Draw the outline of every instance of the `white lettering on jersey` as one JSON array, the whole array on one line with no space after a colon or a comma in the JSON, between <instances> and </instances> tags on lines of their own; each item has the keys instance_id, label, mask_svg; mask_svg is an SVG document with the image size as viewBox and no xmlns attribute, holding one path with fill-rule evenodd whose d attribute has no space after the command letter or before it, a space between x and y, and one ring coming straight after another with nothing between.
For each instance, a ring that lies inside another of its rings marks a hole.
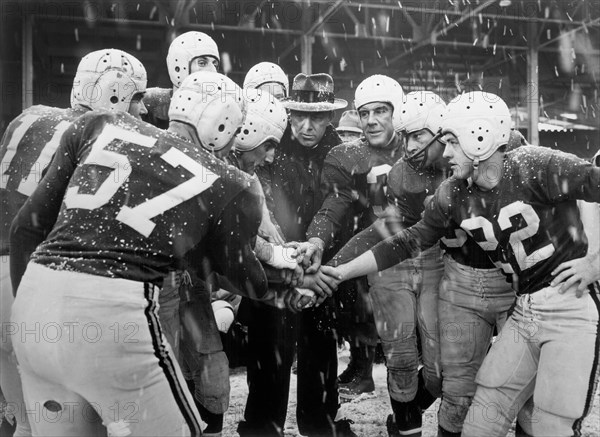
<instances>
[{"instance_id":1,"label":"white lettering on jersey","mask_svg":"<svg viewBox=\"0 0 600 437\"><path fill-rule=\"evenodd\" d=\"M498 224L503 231L512 227L510 218L520 214L527 225L526 227L513 231L509 237L509 241L511 245L518 264L521 270L525 270L530 268L539 262L548 258L553 254L555 250L554 246L550 243L534 251L530 254L526 253L523 241L536 235L539 229L539 224L540 220L532 206L521 201L516 201L502 208L499 213L498 220Z\"/></svg>"},{"instance_id":2,"label":"white lettering on jersey","mask_svg":"<svg viewBox=\"0 0 600 437\"><path fill-rule=\"evenodd\" d=\"M536 235L539 229L539 218L532 206L521 201L517 201L501 208L498 215L498 225L501 231L505 231L512 228L512 224L510 218L520 215L526 224L523 228L511 231L509 238L509 242L518 265L521 270L525 270L548 258L554 253L555 249L551 242L541 248L536 250L530 254L526 252L523 241ZM494 233L492 223L484 217L479 216L463 220L460 226L472 236L474 231L479 229L483 231L485 241L476 241L485 251L492 251L496 249L498 245L498 240ZM493 263L509 274L515 273L510 264L499 261Z\"/></svg>"},{"instance_id":3,"label":"white lettering on jersey","mask_svg":"<svg viewBox=\"0 0 600 437\"><path fill-rule=\"evenodd\" d=\"M374 184L381 183L383 192L383 196L385 196L387 191L387 185L385 182L385 178L379 178L383 176L386 178L392 168L389 164L381 164L383 165L373 166L367 175L367 184ZM372 209L374 213L377 217L382 217L384 212L385 206L383 205L372 205Z\"/></svg>"},{"instance_id":4,"label":"white lettering on jersey","mask_svg":"<svg viewBox=\"0 0 600 437\"><path fill-rule=\"evenodd\" d=\"M485 240L476 242L485 250L492 251L496 249L498 245L498 241L495 236L492 223L482 216L478 216L463 220L460 226L470 235L473 236L473 231L478 230L482 230Z\"/></svg>"},{"instance_id":5,"label":"white lettering on jersey","mask_svg":"<svg viewBox=\"0 0 600 437\"><path fill-rule=\"evenodd\" d=\"M174 168L181 166L195 175L193 177L168 191L137 206L132 208L124 206L119 213L116 218L120 221L128 225L146 237L148 237L156 225L150 219L190 199L208 189L219 177L191 158L181 151L175 148L171 148L160 157Z\"/></svg>"},{"instance_id":6,"label":"white lettering on jersey","mask_svg":"<svg viewBox=\"0 0 600 437\"><path fill-rule=\"evenodd\" d=\"M1 164L2 174L2 178L0 178L0 188L5 190L8 183L9 177L4 176L9 169L13 159L16 154L18 146L23 137L34 122L39 119L42 115L26 114L20 120L20 125L14 130Z\"/></svg>"},{"instance_id":7,"label":"white lettering on jersey","mask_svg":"<svg viewBox=\"0 0 600 437\"><path fill-rule=\"evenodd\" d=\"M64 201L68 209L78 208L91 210L101 207L110 201L110 200L129 176L131 172L131 166L127 156L104 149L114 140L120 140L149 148L154 146L156 139L133 131L129 131L113 125L107 125L96 139L88 156L82 164L103 166L113 169L110 176L106 178L94 194L79 194L79 185L68 188Z\"/></svg>"},{"instance_id":8,"label":"white lettering on jersey","mask_svg":"<svg viewBox=\"0 0 600 437\"><path fill-rule=\"evenodd\" d=\"M90 153L83 164L105 166L114 169L94 194L79 194L79 186L70 187L67 191L64 202L67 208L95 209L106 205L131 174L130 160L124 155L103 149L114 140L120 140L148 148L153 147L158 139L135 132L126 130L113 125L107 125L96 140ZM151 234L155 226L151 219L207 190L219 177L184 153L176 148L170 148L160 157L174 168L180 166L193 173L194 177L155 197L147 200L135 207L123 206L115 218L141 234L147 237Z\"/></svg>"},{"instance_id":9,"label":"white lettering on jersey","mask_svg":"<svg viewBox=\"0 0 600 437\"><path fill-rule=\"evenodd\" d=\"M61 137L70 125L72 122L63 120L56 125L54 134L42 149L38 158L32 166L26 178L22 180L17 190L19 192L29 197L34 191L41 179L42 172L49 164L60 142Z\"/></svg>"},{"instance_id":10,"label":"white lettering on jersey","mask_svg":"<svg viewBox=\"0 0 600 437\"><path fill-rule=\"evenodd\" d=\"M467 233L463 230L459 228L454 229L455 238L450 238L442 237L441 241L448 247L455 248L462 247L467 240Z\"/></svg>"},{"instance_id":11,"label":"white lettering on jersey","mask_svg":"<svg viewBox=\"0 0 600 437\"><path fill-rule=\"evenodd\" d=\"M367 175L367 182L368 184L372 184L377 183L377 180L378 176L387 175L388 175L390 171L392 168L391 166L387 164L382 164L384 165L373 166Z\"/></svg>"}]
</instances>

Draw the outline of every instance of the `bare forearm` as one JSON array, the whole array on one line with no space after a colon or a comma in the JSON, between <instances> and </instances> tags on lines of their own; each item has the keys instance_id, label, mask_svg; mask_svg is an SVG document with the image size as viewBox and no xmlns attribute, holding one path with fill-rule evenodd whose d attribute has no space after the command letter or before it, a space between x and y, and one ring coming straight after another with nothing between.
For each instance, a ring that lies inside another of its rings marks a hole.
<instances>
[{"instance_id":1,"label":"bare forearm","mask_svg":"<svg viewBox=\"0 0 600 437\"><path fill-rule=\"evenodd\" d=\"M341 282L345 281L369 274L374 273L378 271L376 259L372 251L369 250L356 258L344 264L342 264L337 267L337 271L341 274Z\"/></svg>"}]
</instances>

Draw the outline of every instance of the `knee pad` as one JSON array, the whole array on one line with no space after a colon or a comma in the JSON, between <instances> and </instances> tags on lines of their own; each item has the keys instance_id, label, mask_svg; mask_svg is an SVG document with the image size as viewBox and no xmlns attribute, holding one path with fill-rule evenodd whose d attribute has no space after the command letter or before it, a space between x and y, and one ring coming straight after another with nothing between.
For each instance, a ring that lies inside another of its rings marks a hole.
<instances>
[{"instance_id":1,"label":"knee pad","mask_svg":"<svg viewBox=\"0 0 600 437\"><path fill-rule=\"evenodd\" d=\"M473 398L469 396L448 396L444 394L438 411L438 423L443 429L453 433L461 433L463 425Z\"/></svg>"}]
</instances>

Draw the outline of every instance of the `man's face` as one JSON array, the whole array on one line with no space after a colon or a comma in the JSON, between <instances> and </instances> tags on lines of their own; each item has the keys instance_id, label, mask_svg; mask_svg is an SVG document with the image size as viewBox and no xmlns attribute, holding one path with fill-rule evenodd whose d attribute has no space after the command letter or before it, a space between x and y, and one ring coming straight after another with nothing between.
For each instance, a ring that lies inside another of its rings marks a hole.
<instances>
[{"instance_id":1,"label":"man's face","mask_svg":"<svg viewBox=\"0 0 600 437\"><path fill-rule=\"evenodd\" d=\"M290 116L292 134L303 147L311 148L317 145L321 140L325 133L326 128L330 123L333 117L333 111L313 112L308 112L292 110Z\"/></svg>"},{"instance_id":2,"label":"man's face","mask_svg":"<svg viewBox=\"0 0 600 437\"><path fill-rule=\"evenodd\" d=\"M257 89L264 90L270 93L271 95L280 100L286 97L285 89L282 84L275 82L267 82L257 87Z\"/></svg>"},{"instance_id":3,"label":"man's face","mask_svg":"<svg viewBox=\"0 0 600 437\"><path fill-rule=\"evenodd\" d=\"M250 151L242 152L239 155L241 170L251 175L255 173L257 167L264 164L266 159L268 150L274 150L275 146L275 143L269 140L261 144L261 145Z\"/></svg>"},{"instance_id":4,"label":"man's face","mask_svg":"<svg viewBox=\"0 0 600 437\"><path fill-rule=\"evenodd\" d=\"M473 174L473 161L468 158L463 151L457 138L452 134L447 134L444 138L446 142L446 146L444 150L443 156L448 159L452 172L452 176L458 179L466 180Z\"/></svg>"},{"instance_id":5,"label":"man's face","mask_svg":"<svg viewBox=\"0 0 600 437\"><path fill-rule=\"evenodd\" d=\"M195 72L202 71L217 72L219 67L219 61L215 58L211 56L200 56L193 59L190 65L190 74Z\"/></svg>"},{"instance_id":6,"label":"man's face","mask_svg":"<svg viewBox=\"0 0 600 437\"><path fill-rule=\"evenodd\" d=\"M423 150L432 140L434 136L427 128L409 133L406 137L407 148L406 148L408 156L410 157ZM426 154L423 158L427 160L426 165L427 167L440 166L445 163L443 156L444 148L443 144L436 140L427 150Z\"/></svg>"},{"instance_id":7,"label":"man's face","mask_svg":"<svg viewBox=\"0 0 600 437\"><path fill-rule=\"evenodd\" d=\"M358 110L362 129L367 140L372 147L384 147L389 144L395 132L392 119L393 108L390 104L383 102L373 102L361 106Z\"/></svg>"},{"instance_id":8,"label":"man's face","mask_svg":"<svg viewBox=\"0 0 600 437\"><path fill-rule=\"evenodd\" d=\"M351 131L341 131L339 130L337 131L340 137L343 142L352 141L359 139L361 135L360 133Z\"/></svg>"},{"instance_id":9,"label":"man's face","mask_svg":"<svg viewBox=\"0 0 600 437\"><path fill-rule=\"evenodd\" d=\"M128 113L140 120L142 115L146 115L148 112L143 102L144 92L134 94L129 104Z\"/></svg>"}]
</instances>

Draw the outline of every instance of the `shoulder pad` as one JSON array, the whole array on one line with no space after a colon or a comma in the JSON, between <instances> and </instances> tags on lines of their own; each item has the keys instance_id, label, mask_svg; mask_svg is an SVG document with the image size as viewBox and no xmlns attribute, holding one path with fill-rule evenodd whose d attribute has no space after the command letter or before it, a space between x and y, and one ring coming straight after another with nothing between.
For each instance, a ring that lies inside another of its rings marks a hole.
<instances>
[{"instance_id":1,"label":"shoulder pad","mask_svg":"<svg viewBox=\"0 0 600 437\"><path fill-rule=\"evenodd\" d=\"M407 162L400 158L393 166L388 175L388 185L394 194L398 195L403 192L416 193L424 191L427 187L427 179L425 174L421 172L417 172L409 166Z\"/></svg>"},{"instance_id":2,"label":"shoulder pad","mask_svg":"<svg viewBox=\"0 0 600 437\"><path fill-rule=\"evenodd\" d=\"M369 151L365 143L359 139L343 143L331 149L326 159L326 162L335 162L340 163L343 168L350 170L359 166L361 161L368 162L369 155Z\"/></svg>"}]
</instances>

